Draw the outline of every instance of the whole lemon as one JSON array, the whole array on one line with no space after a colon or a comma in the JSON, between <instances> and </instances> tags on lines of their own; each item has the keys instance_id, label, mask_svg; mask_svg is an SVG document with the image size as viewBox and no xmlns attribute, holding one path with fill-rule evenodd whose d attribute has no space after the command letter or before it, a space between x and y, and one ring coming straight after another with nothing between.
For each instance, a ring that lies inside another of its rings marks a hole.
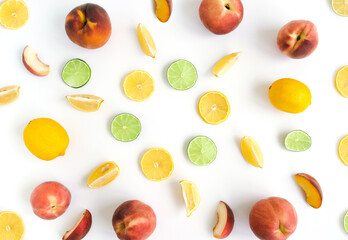
<instances>
[{"instance_id":1,"label":"whole lemon","mask_svg":"<svg viewBox=\"0 0 348 240\"><path fill-rule=\"evenodd\" d=\"M29 123L24 130L23 134L24 142L26 146L32 154L41 159L47 161L52 160L59 156L63 156L67 147L69 143L69 137L67 133L63 127L57 122L51 119L47 118L38 118L29 122Z\"/></svg>"},{"instance_id":2,"label":"whole lemon","mask_svg":"<svg viewBox=\"0 0 348 240\"><path fill-rule=\"evenodd\" d=\"M303 83L297 80L289 78L284 78L276 81L270 86L269 91L269 98L273 106L282 111L290 113L299 113L305 110L311 103L311 93L309 88Z\"/></svg>"}]
</instances>

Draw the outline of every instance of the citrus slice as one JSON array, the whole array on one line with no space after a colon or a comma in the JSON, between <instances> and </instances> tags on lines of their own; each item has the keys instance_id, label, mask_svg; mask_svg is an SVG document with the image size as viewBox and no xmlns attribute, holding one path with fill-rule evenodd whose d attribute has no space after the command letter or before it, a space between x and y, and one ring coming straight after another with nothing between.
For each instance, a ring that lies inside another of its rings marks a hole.
<instances>
[{"instance_id":1,"label":"citrus slice","mask_svg":"<svg viewBox=\"0 0 348 240\"><path fill-rule=\"evenodd\" d=\"M247 162L253 166L257 167L262 168L264 164L262 151L261 150L257 142L252 138L248 136L246 136L242 138L240 148L241 146L241 151L243 156Z\"/></svg>"},{"instance_id":2,"label":"citrus slice","mask_svg":"<svg viewBox=\"0 0 348 240\"><path fill-rule=\"evenodd\" d=\"M25 226L21 216L14 212L7 211L5 212L1 212L0 215L0 239L3 240L19 240L23 239L25 231Z\"/></svg>"},{"instance_id":3,"label":"citrus slice","mask_svg":"<svg viewBox=\"0 0 348 240\"><path fill-rule=\"evenodd\" d=\"M151 148L144 154L141 160L141 167L142 171L147 178L153 181L161 181L166 179L170 177L174 169L174 164L171 156L165 149L159 148Z\"/></svg>"},{"instance_id":4,"label":"citrus slice","mask_svg":"<svg viewBox=\"0 0 348 240\"><path fill-rule=\"evenodd\" d=\"M24 1L20 0L7 0L0 5L0 24L4 26L6 28L14 30L18 29L24 26L27 22L29 18L29 11L27 6Z\"/></svg>"},{"instance_id":5,"label":"citrus slice","mask_svg":"<svg viewBox=\"0 0 348 240\"><path fill-rule=\"evenodd\" d=\"M338 71L335 78L335 85L338 92L344 97L348 98L348 65L347 65L338 70Z\"/></svg>"},{"instance_id":6,"label":"citrus slice","mask_svg":"<svg viewBox=\"0 0 348 240\"><path fill-rule=\"evenodd\" d=\"M338 155L340 159L344 164L348 166L348 135L346 136L340 140L338 148Z\"/></svg>"},{"instance_id":7,"label":"citrus slice","mask_svg":"<svg viewBox=\"0 0 348 240\"><path fill-rule=\"evenodd\" d=\"M136 139L140 133L141 131L141 124L138 118L131 114L127 113L121 113L114 118L111 125L111 130L112 134L116 140L124 142L128 142Z\"/></svg>"},{"instance_id":8,"label":"citrus slice","mask_svg":"<svg viewBox=\"0 0 348 240\"><path fill-rule=\"evenodd\" d=\"M103 99L97 96L86 94L77 94L75 95L70 95L66 96L67 99L71 105L72 106L77 109L81 111L89 112L93 112L97 111L100 107L102 102L103 102Z\"/></svg>"},{"instance_id":9,"label":"citrus slice","mask_svg":"<svg viewBox=\"0 0 348 240\"><path fill-rule=\"evenodd\" d=\"M140 23L139 22L137 29L137 33L139 42L144 53L148 56L155 58L156 52L157 52L156 49L155 43L151 35L145 26Z\"/></svg>"},{"instance_id":10,"label":"citrus slice","mask_svg":"<svg viewBox=\"0 0 348 240\"><path fill-rule=\"evenodd\" d=\"M198 207L200 203L200 196L199 191L195 183L191 181L185 180L180 181L180 182L182 189L183 197L185 202L186 208L187 217L189 217Z\"/></svg>"},{"instance_id":11,"label":"citrus slice","mask_svg":"<svg viewBox=\"0 0 348 240\"><path fill-rule=\"evenodd\" d=\"M311 138L307 133L301 130L294 130L287 134L287 135L284 142L287 150L299 152L297 151L304 151L310 148L312 143Z\"/></svg>"},{"instance_id":12,"label":"citrus slice","mask_svg":"<svg viewBox=\"0 0 348 240\"><path fill-rule=\"evenodd\" d=\"M216 158L217 152L217 148L215 144L210 138L203 136L199 136L194 138L189 142L187 149L187 153L190 160L190 161L199 166L203 166L211 164Z\"/></svg>"},{"instance_id":13,"label":"citrus slice","mask_svg":"<svg viewBox=\"0 0 348 240\"><path fill-rule=\"evenodd\" d=\"M87 186L90 188L100 188L112 182L119 175L120 171L119 167L114 163L114 162L110 161L104 163L96 168L89 176L87 182Z\"/></svg>"},{"instance_id":14,"label":"citrus slice","mask_svg":"<svg viewBox=\"0 0 348 240\"><path fill-rule=\"evenodd\" d=\"M348 232L348 213L347 211L344 217L344 229L347 234Z\"/></svg>"},{"instance_id":15,"label":"citrus slice","mask_svg":"<svg viewBox=\"0 0 348 240\"><path fill-rule=\"evenodd\" d=\"M130 99L134 101L143 101L147 99L153 94L154 90L154 81L152 77L148 72L140 70L136 70L127 75L124 80L123 85L123 89L126 96Z\"/></svg>"},{"instance_id":16,"label":"citrus slice","mask_svg":"<svg viewBox=\"0 0 348 240\"><path fill-rule=\"evenodd\" d=\"M335 13L341 16L347 17L348 15L348 1L346 0L332 0L331 5L332 3L332 7Z\"/></svg>"},{"instance_id":17,"label":"citrus slice","mask_svg":"<svg viewBox=\"0 0 348 240\"><path fill-rule=\"evenodd\" d=\"M212 71L212 72L216 77L220 77L226 73L234 64L238 59L241 53L242 52L237 52L228 55L224 57L220 60L217 62Z\"/></svg>"},{"instance_id":18,"label":"citrus slice","mask_svg":"<svg viewBox=\"0 0 348 240\"><path fill-rule=\"evenodd\" d=\"M21 87L14 85L10 86L8 86L1 88L0 89L0 105L3 105L11 103L18 99L19 95L19 88Z\"/></svg>"},{"instance_id":19,"label":"citrus slice","mask_svg":"<svg viewBox=\"0 0 348 240\"><path fill-rule=\"evenodd\" d=\"M91 70L88 64L84 61L80 59L73 59L69 61L65 64L65 65L62 72L62 78L65 83L69 86L73 88L79 88L83 86L90 80L91 74Z\"/></svg>"},{"instance_id":20,"label":"citrus slice","mask_svg":"<svg viewBox=\"0 0 348 240\"><path fill-rule=\"evenodd\" d=\"M186 60L180 60L173 62L169 67L167 71L167 79L169 83L174 89L179 90L186 90L194 86L197 80L198 76L197 71L193 64L190 62Z\"/></svg>"},{"instance_id":21,"label":"citrus slice","mask_svg":"<svg viewBox=\"0 0 348 240\"><path fill-rule=\"evenodd\" d=\"M200 98L198 105L198 110L199 114L206 123L211 124L219 124L223 122L228 118L230 110L230 106L228 100L225 95L219 92L215 91L211 91L206 93Z\"/></svg>"}]
</instances>

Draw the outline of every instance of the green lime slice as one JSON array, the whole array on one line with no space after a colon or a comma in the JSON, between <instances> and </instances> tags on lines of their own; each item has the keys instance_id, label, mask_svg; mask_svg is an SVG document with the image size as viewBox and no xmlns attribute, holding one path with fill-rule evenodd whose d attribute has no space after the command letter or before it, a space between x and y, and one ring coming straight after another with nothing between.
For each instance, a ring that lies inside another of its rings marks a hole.
<instances>
[{"instance_id":1,"label":"green lime slice","mask_svg":"<svg viewBox=\"0 0 348 240\"><path fill-rule=\"evenodd\" d=\"M187 149L187 153L190 160L190 161L199 166L203 166L211 164L215 159L217 154L217 148L215 144L210 138L203 136L200 136L193 138L188 145Z\"/></svg>"},{"instance_id":2,"label":"green lime slice","mask_svg":"<svg viewBox=\"0 0 348 240\"><path fill-rule=\"evenodd\" d=\"M304 151L310 148L312 143L311 138L307 133L301 130L294 130L287 134L286 138L285 139L285 146L287 150L299 152L297 151Z\"/></svg>"},{"instance_id":3,"label":"green lime slice","mask_svg":"<svg viewBox=\"0 0 348 240\"><path fill-rule=\"evenodd\" d=\"M196 82L198 77L196 69L192 63L188 61L184 60L180 60L173 62L169 67L167 71L167 79L169 83L174 89L179 90L186 90L194 86Z\"/></svg>"},{"instance_id":4,"label":"green lime slice","mask_svg":"<svg viewBox=\"0 0 348 240\"><path fill-rule=\"evenodd\" d=\"M348 232L348 212L347 212L344 217L344 229L347 234Z\"/></svg>"},{"instance_id":5,"label":"green lime slice","mask_svg":"<svg viewBox=\"0 0 348 240\"><path fill-rule=\"evenodd\" d=\"M117 115L113 120L111 126L111 130L112 134L116 140L124 142L128 142L136 139L139 135L141 131L141 124L138 118L131 114L125 113L124 113Z\"/></svg>"},{"instance_id":6,"label":"green lime slice","mask_svg":"<svg viewBox=\"0 0 348 240\"><path fill-rule=\"evenodd\" d=\"M62 78L65 83L69 86L73 88L79 88L83 86L90 80L91 74L91 70L88 64L84 61L80 59L73 59L69 61L65 64L65 65L62 72Z\"/></svg>"}]
</instances>

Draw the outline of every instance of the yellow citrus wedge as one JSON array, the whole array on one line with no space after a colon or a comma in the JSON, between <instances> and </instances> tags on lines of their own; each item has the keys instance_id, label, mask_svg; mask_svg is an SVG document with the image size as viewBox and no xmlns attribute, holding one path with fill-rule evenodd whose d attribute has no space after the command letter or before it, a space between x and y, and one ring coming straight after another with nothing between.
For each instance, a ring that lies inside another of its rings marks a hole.
<instances>
[{"instance_id":1,"label":"yellow citrus wedge","mask_svg":"<svg viewBox=\"0 0 348 240\"><path fill-rule=\"evenodd\" d=\"M90 188L100 188L112 182L119 175L120 171L119 167L114 162L110 161L104 163L98 167L92 172L88 178L87 182L87 186Z\"/></svg>"},{"instance_id":2,"label":"yellow citrus wedge","mask_svg":"<svg viewBox=\"0 0 348 240\"><path fill-rule=\"evenodd\" d=\"M23 221L20 215L14 212L7 211L5 212L1 212L0 215L0 239L3 240L19 240L23 239L25 231L25 226Z\"/></svg>"},{"instance_id":3,"label":"yellow citrus wedge","mask_svg":"<svg viewBox=\"0 0 348 240\"><path fill-rule=\"evenodd\" d=\"M200 196L199 191L195 183L191 181L185 180L180 181L180 182L182 189L183 196L185 203L186 207L187 217L189 217L198 207L200 203Z\"/></svg>"},{"instance_id":4,"label":"yellow citrus wedge","mask_svg":"<svg viewBox=\"0 0 348 240\"><path fill-rule=\"evenodd\" d=\"M127 75L124 80L123 85L123 89L126 96L130 99L134 101L143 101L147 99L153 94L154 90L154 81L152 77L148 72L141 70L136 70Z\"/></svg>"},{"instance_id":5,"label":"yellow citrus wedge","mask_svg":"<svg viewBox=\"0 0 348 240\"><path fill-rule=\"evenodd\" d=\"M29 18L29 11L27 5L21 0L7 0L0 5L0 24L4 26L6 28L15 30L20 28L24 26Z\"/></svg>"},{"instance_id":6,"label":"yellow citrus wedge","mask_svg":"<svg viewBox=\"0 0 348 240\"><path fill-rule=\"evenodd\" d=\"M230 111L230 106L228 100L225 95L219 92L215 91L211 91L206 93L200 98L198 105L198 110L199 114L206 123L211 124L219 124L226 120L228 118Z\"/></svg>"},{"instance_id":7,"label":"yellow citrus wedge","mask_svg":"<svg viewBox=\"0 0 348 240\"><path fill-rule=\"evenodd\" d=\"M145 176L149 179L153 181L161 181L166 179L170 177L174 169L174 164L171 156L165 149L159 148L151 148L144 154L141 160L141 169Z\"/></svg>"},{"instance_id":8,"label":"yellow citrus wedge","mask_svg":"<svg viewBox=\"0 0 348 240\"><path fill-rule=\"evenodd\" d=\"M264 164L263 155L261 150L257 142L252 138L248 136L244 136L241 141L241 146L240 144L242 154L247 162L253 166L257 167L262 168Z\"/></svg>"},{"instance_id":9,"label":"yellow citrus wedge","mask_svg":"<svg viewBox=\"0 0 348 240\"><path fill-rule=\"evenodd\" d=\"M10 86L8 86L1 88L0 89L0 105L3 105L11 103L18 99L19 95L19 88L21 87L14 85Z\"/></svg>"},{"instance_id":10,"label":"yellow citrus wedge","mask_svg":"<svg viewBox=\"0 0 348 240\"><path fill-rule=\"evenodd\" d=\"M141 47L145 54L155 59L156 51L157 53L155 43L151 35L145 26L140 23L139 22L137 29L137 33L139 42L141 46Z\"/></svg>"},{"instance_id":11,"label":"yellow citrus wedge","mask_svg":"<svg viewBox=\"0 0 348 240\"><path fill-rule=\"evenodd\" d=\"M77 109L81 111L90 112L94 112L98 110L99 110L100 107L102 102L103 102L103 99L97 96L86 94L78 94L74 95L70 95L66 96L67 99L71 105L72 106Z\"/></svg>"},{"instance_id":12,"label":"yellow citrus wedge","mask_svg":"<svg viewBox=\"0 0 348 240\"><path fill-rule=\"evenodd\" d=\"M338 155L340 159L344 164L348 166L348 135L346 136L340 140L338 148Z\"/></svg>"},{"instance_id":13,"label":"yellow citrus wedge","mask_svg":"<svg viewBox=\"0 0 348 240\"><path fill-rule=\"evenodd\" d=\"M226 73L234 64L238 59L241 54L241 52L237 52L228 55L224 57L219 61L218 61L214 67L212 72L216 77L220 77Z\"/></svg>"},{"instance_id":14,"label":"yellow citrus wedge","mask_svg":"<svg viewBox=\"0 0 348 240\"><path fill-rule=\"evenodd\" d=\"M331 5L332 3L332 7L335 13L341 16L347 17L348 15L348 1L346 0L332 0Z\"/></svg>"},{"instance_id":15,"label":"yellow citrus wedge","mask_svg":"<svg viewBox=\"0 0 348 240\"><path fill-rule=\"evenodd\" d=\"M338 92L344 97L348 98L348 65L343 67L337 72L335 79L335 85Z\"/></svg>"}]
</instances>

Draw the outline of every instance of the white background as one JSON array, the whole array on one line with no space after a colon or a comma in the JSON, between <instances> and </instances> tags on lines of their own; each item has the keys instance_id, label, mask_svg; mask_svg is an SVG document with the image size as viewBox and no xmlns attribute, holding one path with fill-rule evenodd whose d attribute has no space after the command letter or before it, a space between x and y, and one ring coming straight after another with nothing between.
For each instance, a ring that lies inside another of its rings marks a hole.
<instances>
[{"instance_id":1,"label":"white background","mask_svg":"<svg viewBox=\"0 0 348 240\"><path fill-rule=\"evenodd\" d=\"M348 208L348 168L337 158L338 141L348 133L347 114L348 100L340 96L333 85L336 70L347 64L347 19L334 14L329 0L258 1L254 0L243 1L245 13L243 21L234 32L222 36L214 35L201 24L198 12L200 0L175 0L172 16L167 23L160 23L154 15L152 0L121 1L103 0L96 1L110 14L113 30L110 41L102 48L95 50L84 49L69 41L64 28L65 17L71 9L85 2L78 0L49 1L45 0L26 0L31 13L26 27L16 31L0 27L0 87L15 84L20 85L20 97L15 103L0 107L0 129L1 163L0 186L1 192L0 211L14 210L23 217L26 227L25 239L60 239L75 223L86 207L93 214L93 225L85 240L117 239L111 224L112 214L119 204L129 199L138 199L152 206L157 216L157 227L150 239L212 239L212 229L216 221L216 207L220 200L227 202L234 211L236 223L229 239L256 239L249 227L248 218L251 207L258 200L272 196L284 197L294 205L298 214L298 227L290 239L343 239L347 237L343 229L343 217ZM49 162L36 158L25 147L22 136L23 130L29 121L39 117L49 117L59 122L68 131L70 143L65 155ZM285 23L296 19L306 19L315 22L319 33L319 46L312 55L302 60L293 60L280 53L276 45L277 32ZM312 91L312 105L303 113L293 115L276 110L268 101L268 86L281 77L291 77L306 83ZM68 187L72 194L72 202L65 214L55 220L43 220L33 214L29 200L31 192L38 184L50 180L58 181ZM151 182L142 174L139 163L143 152L152 147L162 147L170 152L176 166L171 177L163 182ZM206 124L197 113L196 106L200 96L210 90L222 91L228 98L232 107L228 120L217 126ZM155 79L156 89L152 97L141 103L131 101L124 95L121 85L124 78L129 72L139 69L148 71ZM195 86L188 91L175 91L166 81L166 70L170 63L178 59L187 59L197 67L199 78ZM214 140L218 149L217 159L210 166L198 167L188 161L185 148L190 139L198 135L205 135ZM110 124L115 114L129 112L140 118L143 129L137 140L127 143L117 142L110 133ZM73 89L64 84L60 76L64 63L73 58L83 58L92 68L91 82L79 89ZM304 194L294 180L294 173L305 172L315 177L322 187L324 198L321 209L313 209L306 203ZM105 161L115 161L122 172L115 181L101 189L88 189L85 182L92 170ZM252 136L259 144L264 154L264 169L258 169L246 163L239 150L240 139L246 135ZM36 77L27 71L21 61L22 50L27 44L35 49L42 60L50 65L50 74L46 77ZM64 96L78 93L95 94L105 100L97 113L80 112L69 105ZM183 179L193 180L201 192L201 204L197 210L187 219L179 182ZM296 153L287 151L283 146L284 134L295 129L302 129L312 137L313 145L308 151ZM156 58L152 59L143 53L137 39L136 28L139 21L147 27L155 40L158 51ZM242 50L241 57L225 76L216 79L211 72L213 66L223 55Z\"/></svg>"}]
</instances>

